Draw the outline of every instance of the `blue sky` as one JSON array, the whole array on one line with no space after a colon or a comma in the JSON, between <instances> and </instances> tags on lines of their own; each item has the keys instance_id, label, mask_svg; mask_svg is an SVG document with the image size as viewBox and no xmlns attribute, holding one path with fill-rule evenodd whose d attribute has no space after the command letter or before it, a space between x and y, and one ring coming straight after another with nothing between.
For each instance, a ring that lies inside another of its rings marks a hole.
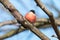
<instances>
[{"instance_id":1,"label":"blue sky","mask_svg":"<svg viewBox=\"0 0 60 40\"><path fill-rule=\"evenodd\" d=\"M15 7L24 16L26 13L29 12L29 10L32 10L32 9L35 10L37 18L48 18L48 16L39 7L36 6L36 3L34 2L34 0L9 0ZM14 36L6 39L4 40L41 40L34 34L30 30L26 30L26 31L22 32ZM0 4L0 22L7 21L7 20L13 20L16 19L10 13L8 10L7 10ZM56 0L41 0L45 5L53 13L54 17L57 17L58 16L58 12L52 8L50 7L48 5L52 4L55 5L60 10L60 5L59 4L60 4L60 0L58 0L56 1ZM47 35L51 40L59 40L56 38L51 37L53 34L55 34L54 30L53 29L52 27L46 28L44 29L43 27L42 29L38 29L43 32L44 34ZM3 34L6 33L7 31L4 31L2 32L2 30L5 30L5 29L8 30L8 29L10 30L13 29L16 30L18 27L14 25L6 25L0 28L0 34ZM47 4L49 4L47 5Z\"/></svg>"}]
</instances>

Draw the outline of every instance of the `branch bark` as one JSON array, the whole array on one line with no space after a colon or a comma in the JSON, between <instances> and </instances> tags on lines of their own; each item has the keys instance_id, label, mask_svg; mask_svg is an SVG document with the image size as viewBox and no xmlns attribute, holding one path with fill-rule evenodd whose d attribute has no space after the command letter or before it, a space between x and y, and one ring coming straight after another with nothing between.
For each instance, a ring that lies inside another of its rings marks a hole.
<instances>
[{"instance_id":1,"label":"branch bark","mask_svg":"<svg viewBox=\"0 0 60 40\"><path fill-rule=\"evenodd\" d=\"M59 40L60 40L60 35L59 31L55 22L55 20L52 13L50 12L40 0L36 0L34 1L38 4L36 5L39 6L49 17L51 24L52 25L54 30L56 32L56 36L57 35Z\"/></svg>"},{"instance_id":2,"label":"branch bark","mask_svg":"<svg viewBox=\"0 0 60 40\"><path fill-rule=\"evenodd\" d=\"M11 30L11 31L7 33L2 36L0 36L0 39L5 39L15 35L25 30L27 30L23 27L18 28L20 29L15 30Z\"/></svg>"},{"instance_id":3,"label":"branch bark","mask_svg":"<svg viewBox=\"0 0 60 40\"><path fill-rule=\"evenodd\" d=\"M37 18L36 22L33 24L38 28L42 28L40 27L45 28L44 25L50 25L51 25L50 20L47 18ZM9 21L0 22L0 27L7 25L11 25L15 24L16 25L18 23L17 20L7 20ZM60 26L60 19L58 18L59 19L55 19L56 24L59 26ZM45 26L47 27L49 26ZM19 25L18 24L18 26L19 26Z\"/></svg>"},{"instance_id":4,"label":"branch bark","mask_svg":"<svg viewBox=\"0 0 60 40\"><path fill-rule=\"evenodd\" d=\"M47 18L40 18L36 20L36 23L33 24L38 28L46 28L46 27L51 27L47 25L50 25L49 20ZM5 34L3 36L0 36L1 39L4 39L16 35L17 34L24 31L24 30L27 30L27 29L25 29L22 25L19 29L18 32L16 30L12 30L6 34ZM0 27L4 26L4 25L11 25L12 24L12 25L18 23L17 20L10 20L3 22L0 23ZM60 19L55 19L55 21L57 25L60 25ZM45 25L44 24L45 23ZM46 26L45 26L46 25Z\"/></svg>"},{"instance_id":5,"label":"branch bark","mask_svg":"<svg viewBox=\"0 0 60 40\"><path fill-rule=\"evenodd\" d=\"M49 38L40 31L34 26L25 19L21 14L22 13L19 13L11 3L7 0L0 0L0 1L11 13L17 20L17 21L23 25L21 26L25 26L24 27L29 29L40 38L43 40L51 40Z\"/></svg>"},{"instance_id":6,"label":"branch bark","mask_svg":"<svg viewBox=\"0 0 60 40\"><path fill-rule=\"evenodd\" d=\"M17 20L10 20L8 21L0 22L0 27L4 26L5 25L16 24L17 22Z\"/></svg>"}]
</instances>

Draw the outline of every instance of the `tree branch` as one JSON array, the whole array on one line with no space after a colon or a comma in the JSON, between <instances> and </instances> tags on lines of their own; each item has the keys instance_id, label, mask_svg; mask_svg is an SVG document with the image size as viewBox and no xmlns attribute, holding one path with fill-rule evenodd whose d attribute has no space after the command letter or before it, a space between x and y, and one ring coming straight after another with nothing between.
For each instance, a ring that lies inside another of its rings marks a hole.
<instances>
[{"instance_id":1,"label":"tree branch","mask_svg":"<svg viewBox=\"0 0 60 40\"><path fill-rule=\"evenodd\" d=\"M0 27L5 25L16 24L18 22L15 20L12 20L8 21L0 22Z\"/></svg>"},{"instance_id":2,"label":"tree branch","mask_svg":"<svg viewBox=\"0 0 60 40\"><path fill-rule=\"evenodd\" d=\"M44 28L44 24L45 25L51 25L50 20L47 18L37 18L36 22L33 24L38 28L42 28L40 27ZM7 20L9 21L0 22L0 27L7 25L15 24L16 25L18 23L17 20ZM58 18L59 19L55 19L56 24L59 26L60 26L60 19ZM45 26L47 27L49 26ZM19 26L19 25L18 24L18 26Z\"/></svg>"},{"instance_id":3,"label":"tree branch","mask_svg":"<svg viewBox=\"0 0 60 40\"><path fill-rule=\"evenodd\" d=\"M41 19L37 19L36 21L37 22L33 24L38 28L40 28L43 27L41 28L49 27L51 26L44 26L47 25L49 25L50 24L48 19L46 18L39 18ZM10 37L19 33L25 30L28 30L26 29L22 26L21 26L18 31L18 33L16 30L12 30L6 34L5 34L2 36L0 36L1 39L4 39ZM1 26L13 24L16 24L18 22L15 20L8 20L10 21L1 22L0 25ZM60 19L55 19L56 24L59 25L60 25ZM45 23L45 25L43 24Z\"/></svg>"},{"instance_id":4,"label":"tree branch","mask_svg":"<svg viewBox=\"0 0 60 40\"><path fill-rule=\"evenodd\" d=\"M15 35L25 30L27 30L23 27L18 28L20 29L15 30L11 30L11 31L7 33L2 36L0 36L0 39L5 39Z\"/></svg>"},{"instance_id":5,"label":"tree branch","mask_svg":"<svg viewBox=\"0 0 60 40\"><path fill-rule=\"evenodd\" d=\"M52 25L54 30L55 30L56 34L57 35L59 40L60 40L60 34L56 24L52 13L50 12L40 0L36 0L34 1L38 4L36 5L39 6L49 17L51 24Z\"/></svg>"},{"instance_id":6,"label":"tree branch","mask_svg":"<svg viewBox=\"0 0 60 40\"><path fill-rule=\"evenodd\" d=\"M21 26L25 26L24 27L29 29L40 38L43 40L51 40L49 38L40 31L34 26L25 19L15 8L8 0L0 0L0 1L11 13L17 20L17 21L23 25Z\"/></svg>"}]
</instances>

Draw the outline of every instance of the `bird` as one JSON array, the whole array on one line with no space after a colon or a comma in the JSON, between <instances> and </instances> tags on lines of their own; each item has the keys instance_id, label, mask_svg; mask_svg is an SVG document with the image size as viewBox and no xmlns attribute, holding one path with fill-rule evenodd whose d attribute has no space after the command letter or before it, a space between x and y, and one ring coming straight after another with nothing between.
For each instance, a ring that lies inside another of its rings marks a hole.
<instances>
[{"instance_id":1,"label":"bird","mask_svg":"<svg viewBox=\"0 0 60 40\"><path fill-rule=\"evenodd\" d=\"M33 24L34 23L36 22L36 18L35 11L33 10L31 10L27 13L26 13L25 17L29 22Z\"/></svg>"}]
</instances>

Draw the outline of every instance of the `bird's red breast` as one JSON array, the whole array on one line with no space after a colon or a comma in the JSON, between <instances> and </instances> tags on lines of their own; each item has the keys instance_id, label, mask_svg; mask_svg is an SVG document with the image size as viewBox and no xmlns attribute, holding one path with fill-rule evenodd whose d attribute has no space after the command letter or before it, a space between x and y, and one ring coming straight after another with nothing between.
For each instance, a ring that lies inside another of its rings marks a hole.
<instances>
[{"instance_id":1,"label":"bird's red breast","mask_svg":"<svg viewBox=\"0 0 60 40\"><path fill-rule=\"evenodd\" d=\"M32 12L30 12L26 14L25 17L29 22L34 23L36 20L36 15Z\"/></svg>"}]
</instances>

